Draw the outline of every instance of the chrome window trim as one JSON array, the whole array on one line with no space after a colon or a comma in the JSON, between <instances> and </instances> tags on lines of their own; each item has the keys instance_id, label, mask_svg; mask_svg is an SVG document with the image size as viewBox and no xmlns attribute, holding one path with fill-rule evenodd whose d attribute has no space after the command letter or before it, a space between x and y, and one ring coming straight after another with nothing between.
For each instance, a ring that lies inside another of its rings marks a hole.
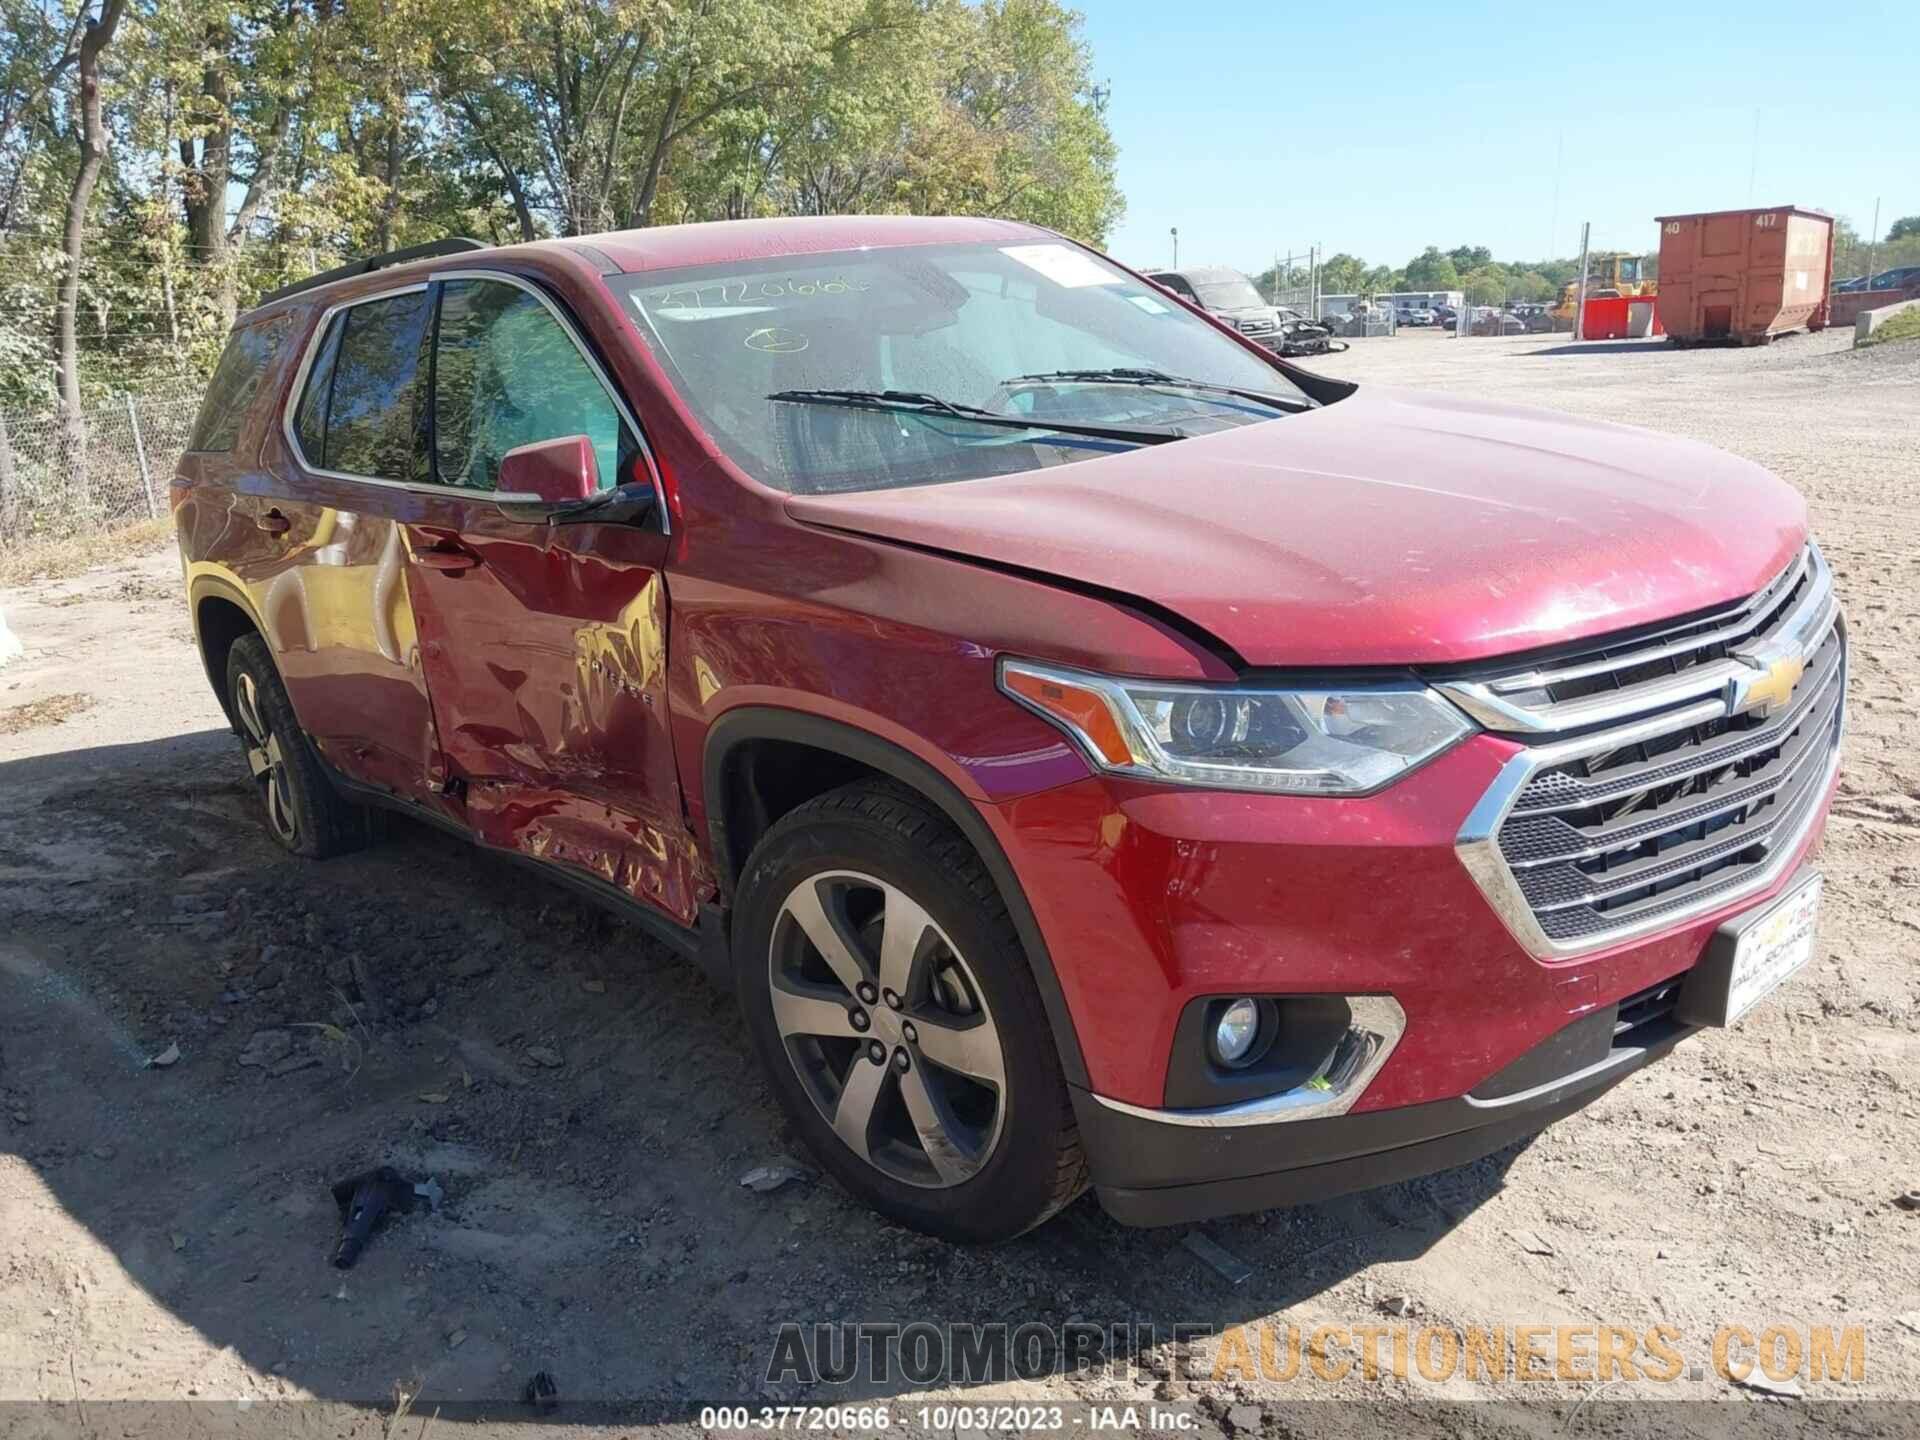
<instances>
[{"instance_id":1,"label":"chrome window trim","mask_svg":"<svg viewBox=\"0 0 1920 1440\"><path fill-rule=\"evenodd\" d=\"M424 280L395 286L334 303L323 311L304 348L288 394L288 402L281 407L281 431L289 451L301 467L309 473L331 479L403 490L439 493L449 488L437 485L394 480L327 469L310 461L305 455L296 431L295 418L303 402L314 361L338 315L356 306L429 290L429 282Z\"/></svg>"},{"instance_id":2,"label":"chrome window trim","mask_svg":"<svg viewBox=\"0 0 1920 1440\"><path fill-rule=\"evenodd\" d=\"M1358 1102L1399 1044L1406 1028L1405 1011L1391 996L1345 996L1351 1011L1351 1026L1315 1079L1277 1094L1215 1107L1188 1109L1143 1107L1094 1093L1091 1098L1108 1109L1145 1121L1193 1128L1219 1128L1284 1123L1344 1115Z\"/></svg>"},{"instance_id":3,"label":"chrome window trim","mask_svg":"<svg viewBox=\"0 0 1920 1440\"><path fill-rule=\"evenodd\" d=\"M654 491L661 535L671 534L671 521L659 467L645 433L619 391L566 313L534 283L508 272L488 269L460 269L434 272L425 279L341 300L323 311L304 350L289 393L291 402L282 407L281 432L290 452L305 471L327 479L433 495L477 498L499 503L541 503L540 497L517 492L483 491L443 483L400 481L324 468L309 461L300 444L294 424L315 359L336 316L358 306L430 289L433 283L454 280L491 281L506 284L534 296L561 327L635 437Z\"/></svg>"},{"instance_id":4,"label":"chrome window trim","mask_svg":"<svg viewBox=\"0 0 1920 1440\"><path fill-rule=\"evenodd\" d=\"M1510 933L1535 959L1556 960L1578 956L1659 931L1678 928L1694 919L1733 904L1773 885L1798 860L1803 841L1823 815L1823 806L1816 801L1796 828L1779 840L1767 862L1739 884L1701 896L1697 902L1566 941L1552 939L1544 931L1498 844L1499 831L1535 772L1559 763L1671 732L1686 725L1727 717L1734 712L1726 695L1679 711L1671 711L1619 728L1513 754L1469 814L1456 835L1455 852ZM1840 659L1838 712L1835 737L1817 784L1817 795L1824 800L1840 768L1845 722L1849 657L1843 649ZM1818 647L1839 619L1837 605L1825 606L1825 627L1805 643L1808 652Z\"/></svg>"}]
</instances>

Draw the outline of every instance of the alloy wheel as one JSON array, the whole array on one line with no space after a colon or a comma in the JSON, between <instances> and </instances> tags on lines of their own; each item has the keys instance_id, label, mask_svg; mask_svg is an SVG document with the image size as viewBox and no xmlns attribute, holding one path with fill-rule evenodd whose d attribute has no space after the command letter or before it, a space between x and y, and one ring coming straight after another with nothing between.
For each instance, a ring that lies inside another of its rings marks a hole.
<instances>
[{"instance_id":1,"label":"alloy wheel","mask_svg":"<svg viewBox=\"0 0 1920 1440\"><path fill-rule=\"evenodd\" d=\"M980 986L963 956L920 904L899 887L863 873L837 870L810 876L791 890L774 921L769 960L773 1017L789 1059L814 1105L842 1142L863 1160L897 1181L928 1188L952 1187L973 1178L992 1155L1005 1119L1008 1083L1000 1038Z\"/></svg>"},{"instance_id":2,"label":"alloy wheel","mask_svg":"<svg viewBox=\"0 0 1920 1440\"><path fill-rule=\"evenodd\" d=\"M262 786L264 803L270 824L283 843L291 845L298 839L298 824L293 804L290 775L280 739L267 721L253 676L242 670L238 675L234 693L235 709L241 724L251 776Z\"/></svg>"}]
</instances>

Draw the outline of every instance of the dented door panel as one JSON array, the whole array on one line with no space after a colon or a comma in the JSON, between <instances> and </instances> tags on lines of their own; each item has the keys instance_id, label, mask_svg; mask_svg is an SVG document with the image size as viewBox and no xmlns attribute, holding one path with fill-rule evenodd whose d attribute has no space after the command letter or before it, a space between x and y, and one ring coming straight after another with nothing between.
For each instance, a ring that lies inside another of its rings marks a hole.
<instances>
[{"instance_id":1,"label":"dented door panel","mask_svg":"<svg viewBox=\"0 0 1920 1440\"><path fill-rule=\"evenodd\" d=\"M510 519L487 499L460 497L442 521L410 527L411 551L462 549L478 561L469 568L442 572L411 561L411 583L443 751L450 775L465 783L467 820L485 842L580 871L690 926L711 884L684 819L667 723L663 535L615 525L548 526Z\"/></svg>"}]
</instances>

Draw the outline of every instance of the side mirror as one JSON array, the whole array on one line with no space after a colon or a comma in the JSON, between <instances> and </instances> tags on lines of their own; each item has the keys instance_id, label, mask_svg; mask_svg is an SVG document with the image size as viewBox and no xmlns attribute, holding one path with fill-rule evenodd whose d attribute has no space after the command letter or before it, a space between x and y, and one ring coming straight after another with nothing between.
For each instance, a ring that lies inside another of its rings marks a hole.
<instances>
[{"instance_id":1,"label":"side mirror","mask_svg":"<svg viewBox=\"0 0 1920 1440\"><path fill-rule=\"evenodd\" d=\"M599 491L599 480L594 447L587 435L573 435L516 447L501 457L497 480L497 498L533 499L550 504L565 504L585 500Z\"/></svg>"}]
</instances>

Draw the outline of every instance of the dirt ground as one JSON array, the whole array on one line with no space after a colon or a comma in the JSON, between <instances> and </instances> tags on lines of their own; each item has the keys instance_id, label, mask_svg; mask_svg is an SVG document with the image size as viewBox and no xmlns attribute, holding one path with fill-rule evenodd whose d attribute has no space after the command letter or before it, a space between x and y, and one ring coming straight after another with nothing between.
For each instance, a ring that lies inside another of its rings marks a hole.
<instances>
[{"instance_id":1,"label":"dirt ground","mask_svg":"<svg viewBox=\"0 0 1920 1440\"><path fill-rule=\"evenodd\" d=\"M1806 492L1854 627L1851 730L1841 795L1825 851L1826 905L1817 961L1741 1026L1700 1036L1530 1144L1426 1181L1201 1229L1252 1274L1236 1286L1195 1252L1189 1231L1127 1231L1086 1198L1039 1232L994 1250L958 1250L887 1226L818 1177L757 1193L740 1176L793 1151L728 1001L691 970L539 877L403 821L371 852L316 866L273 848L192 647L172 553L0 593L27 655L0 671L0 1401L330 1400L367 1406L324 1432L389 1434L398 1390L419 1416L465 1401L511 1421L527 1376L550 1371L562 1400L544 1433L612 1434L577 1405L617 1401L671 1429L697 1429L704 1405L881 1397L901 1411L931 1394L905 1382L764 1390L777 1325L785 1321L1202 1323L1500 1325L1676 1326L1688 1368L1671 1384L1380 1379L1292 1382L1168 1378L1165 1346L1131 1369L1042 1375L944 1393L965 1398L1197 1402L1205 1429L1302 1433L1301 1399L1498 1398L1527 1407L1450 1412L1434 1422L1456 1434L1614 1433L1645 1424L1649 1397L1787 1408L1714 1373L1710 1339L1720 1326L1864 1327L1865 1379L1804 1393L1920 1400L1920 1215L1895 1204L1920 1184L1920 730L1908 705L1920 682L1920 343L1852 353L1841 336L1793 337L1765 350L1693 352L1406 335L1321 362L1329 372L1552 406L1702 438L1772 467ZM332 1270L334 1180L381 1162L439 1180L444 1206L391 1223L350 1272Z\"/></svg>"}]
</instances>

